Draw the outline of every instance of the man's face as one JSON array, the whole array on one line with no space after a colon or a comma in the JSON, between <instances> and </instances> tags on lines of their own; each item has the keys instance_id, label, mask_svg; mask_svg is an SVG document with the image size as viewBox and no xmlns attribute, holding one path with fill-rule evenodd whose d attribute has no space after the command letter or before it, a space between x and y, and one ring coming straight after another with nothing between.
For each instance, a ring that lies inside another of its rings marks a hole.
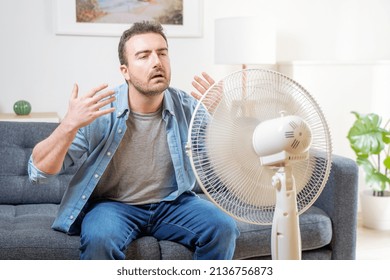
<instances>
[{"instance_id":1,"label":"man's face","mask_svg":"<svg viewBox=\"0 0 390 280\"><path fill-rule=\"evenodd\" d=\"M121 70L124 77L129 83L130 90L135 90L144 95L149 96L157 95L163 92L169 85L171 77L170 61L169 58L167 44L165 40L161 35L153 33L148 33L146 34L136 35L132 37L126 42L125 46L127 61L127 65L121 65Z\"/></svg>"}]
</instances>

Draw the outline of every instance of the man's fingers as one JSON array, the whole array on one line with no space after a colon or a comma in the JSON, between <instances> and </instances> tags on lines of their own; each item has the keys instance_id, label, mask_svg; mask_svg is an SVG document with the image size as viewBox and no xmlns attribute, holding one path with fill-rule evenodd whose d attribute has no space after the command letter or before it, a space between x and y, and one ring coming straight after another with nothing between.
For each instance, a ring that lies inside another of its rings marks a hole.
<instances>
[{"instance_id":1,"label":"man's fingers","mask_svg":"<svg viewBox=\"0 0 390 280\"><path fill-rule=\"evenodd\" d=\"M100 110L96 111L96 118L100 117L104 115L109 114L115 111L115 108L107 108L109 109Z\"/></svg>"},{"instance_id":2,"label":"man's fingers","mask_svg":"<svg viewBox=\"0 0 390 280\"><path fill-rule=\"evenodd\" d=\"M191 94L195 99L200 100L202 97L202 95L198 93L192 91Z\"/></svg>"},{"instance_id":3,"label":"man's fingers","mask_svg":"<svg viewBox=\"0 0 390 280\"><path fill-rule=\"evenodd\" d=\"M199 99L199 94L203 95L215 82L206 72L202 72L202 78L198 76L194 76L194 80L192 83L193 86L199 93L194 93L196 92L192 92L191 95L198 99Z\"/></svg>"},{"instance_id":4,"label":"man's fingers","mask_svg":"<svg viewBox=\"0 0 390 280\"><path fill-rule=\"evenodd\" d=\"M200 85L205 90L207 90L210 86L210 84L208 82L197 76L194 76L194 80L196 80L192 83L193 85L196 84ZM197 90L199 90L199 87L196 87Z\"/></svg>"},{"instance_id":5,"label":"man's fingers","mask_svg":"<svg viewBox=\"0 0 390 280\"><path fill-rule=\"evenodd\" d=\"M76 99L78 96L78 87L77 83L75 83L72 90L71 99Z\"/></svg>"},{"instance_id":6,"label":"man's fingers","mask_svg":"<svg viewBox=\"0 0 390 280\"><path fill-rule=\"evenodd\" d=\"M205 87L194 81L193 80L192 84L194 88L202 94L204 94L205 93L207 89Z\"/></svg>"},{"instance_id":7,"label":"man's fingers","mask_svg":"<svg viewBox=\"0 0 390 280\"><path fill-rule=\"evenodd\" d=\"M103 100L112 96L116 93L115 92L114 90L110 90L108 91L100 94L96 94L96 95L92 97L92 99L95 103L103 101Z\"/></svg>"},{"instance_id":8,"label":"man's fingers","mask_svg":"<svg viewBox=\"0 0 390 280\"><path fill-rule=\"evenodd\" d=\"M104 89L108 87L108 84L102 84L94 88L89 92L86 95L86 97L92 97L94 96L99 92Z\"/></svg>"},{"instance_id":9,"label":"man's fingers","mask_svg":"<svg viewBox=\"0 0 390 280\"><path fill-rule=\"evenodd\" d=\"M116 97L115 96L111 96L113 97L107 98L98 102L93 105L93 110L98 110L103 107L115 101Z\"/></svg>"},{"instance_id":10,"label":"man's fingers","mask_svg":"<svg viewBox=\"0 0 390 280\"><path fill-rule=\"evenodd\" d=\"M202 72L202 75L210 85L213 85L215 82L206 72Z\"/></svg>"}]
</instances>

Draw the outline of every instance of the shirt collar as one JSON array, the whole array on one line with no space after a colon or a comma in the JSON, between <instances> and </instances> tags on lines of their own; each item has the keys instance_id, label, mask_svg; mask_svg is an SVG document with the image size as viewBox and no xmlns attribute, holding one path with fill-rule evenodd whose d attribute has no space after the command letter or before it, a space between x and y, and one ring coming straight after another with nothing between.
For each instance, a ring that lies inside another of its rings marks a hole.
<instances>
[{"instance_id":1,"label":"shirt collar","mask_svg":"<svg viewBox=\"0 0 390 280\"><path fill-rule=\"evenodd\" d=\"M116 93L117 105L116 112L117 118L124 117L122 116L126 115L129 110L129 108L128 103L129 105L128 98L128 87L127 83L126 83L119 86Z\"/></svg>"},{"instance_id":2,"label":"shirt collar","mask_svg":"<svg viewBox=\"0 0 390 280\"><path fill-rule=\"evenodd\" d=\"M173 115L172 116L176 115L174 113L174 104L171 93L170 89L169 88L165 90L164 94L163 103L163 108L162 115L163 119L167 114Z\"/></svg>"}]
</instances>

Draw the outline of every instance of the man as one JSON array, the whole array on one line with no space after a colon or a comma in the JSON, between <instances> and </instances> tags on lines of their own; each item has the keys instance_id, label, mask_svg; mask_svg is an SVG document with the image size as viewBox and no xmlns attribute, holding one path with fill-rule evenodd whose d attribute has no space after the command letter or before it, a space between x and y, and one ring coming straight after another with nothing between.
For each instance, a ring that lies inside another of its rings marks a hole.
<instances>
[{"instance_id":1,"label":"man","mask_svg":"<svg viewBox=\"0 0 390 280\"><path fill-rule=\"evenodd\" d=\"M124 259L127 248L132 241L144 235L151 235L160 240L174 241L194 250L194 259L230 259L233 255L238 231L234 220L211 203L199 198L191 191L196 181L185 151L189 123L196 104L196 99L179 90L169 87L171 72L167 40L160 25L149 21L135 24L123 33L118 46L121 73L127 82L112 91L100 92L108 88L105 84L97 87L83 96L79 96L77 84L73 89L66 115L55 131L47 138L34 147L29 163L29 174L32 181L39 183L45 182L67 167L83 161L65 193L53 228L71 234L81 234L80 259ZM214 81L204 72L203 78L195 77L193 84L199 92L191 95L199 98Z\"/></svg>"}]
</instances>

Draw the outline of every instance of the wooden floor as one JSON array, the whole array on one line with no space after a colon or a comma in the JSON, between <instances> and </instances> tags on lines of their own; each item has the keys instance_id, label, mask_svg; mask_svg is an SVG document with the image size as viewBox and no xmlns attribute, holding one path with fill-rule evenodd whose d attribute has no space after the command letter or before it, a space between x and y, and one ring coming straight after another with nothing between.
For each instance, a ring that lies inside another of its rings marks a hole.
<instances>
[{"instance_id":1,"label":"wooden floor","mask_svg":"<svg viewBox=\"0 0 390 280\"><path fill-rule=\"evenodd\" d=\"M366 228L362 226L361 219L358 217L357 242L356 259L361 260L390 260L390 231L378 231Z\"/></svg>"}]
</instances>

